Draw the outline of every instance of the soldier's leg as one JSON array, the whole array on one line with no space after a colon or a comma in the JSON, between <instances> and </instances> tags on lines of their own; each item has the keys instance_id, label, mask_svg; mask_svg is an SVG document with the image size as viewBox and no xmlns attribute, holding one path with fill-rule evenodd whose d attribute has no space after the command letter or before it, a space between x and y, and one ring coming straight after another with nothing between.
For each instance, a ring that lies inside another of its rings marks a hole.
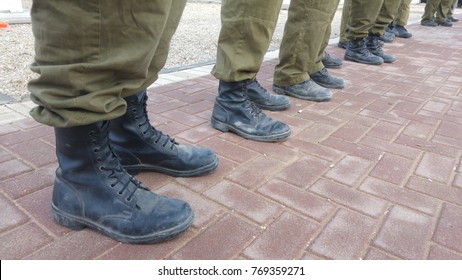
<instances>
[{"instance_id":1,"label":"soldier's leg","mask_svg":"<svg viewBox=\"0 0 462 280\"><path fill-rule=\"evenodd\" d=\"M218 41L216 64L211 73L219 80L218 96L216 97L211 119L213 127L224 132L231 131L245 138L257 141L278 141L287 139L291 132L289 126L281 122L271 119L261 112L259 108L274 110L282 110L290 107L290 101L286 96L271 94L258 83L255 78L260 68L274 31L281 6L282 0L269 1L265 0L223 0L221 10L222 25Z\"/></svg>"}]
</instances>

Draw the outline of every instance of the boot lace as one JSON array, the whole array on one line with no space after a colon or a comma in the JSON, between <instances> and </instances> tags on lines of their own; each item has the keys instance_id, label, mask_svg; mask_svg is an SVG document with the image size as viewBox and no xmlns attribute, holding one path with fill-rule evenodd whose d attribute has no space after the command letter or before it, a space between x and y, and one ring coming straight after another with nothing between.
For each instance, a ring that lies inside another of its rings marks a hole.
<instances>
[{"instance_id":1,"label":"boot lace","mask_svg":"<svg viewBox=\"0 0 462 280\"><path fill-rule=\"evenodd\" d=\"M149 117L147 111L147 96L145 95L141 103L142 107L139 116L138 113L137 104L133 104L132 112L135 114L135 118L138 122L138 127L142 130L142 134L153 139L155 144L159 143L164 147L168 147L171 149L173 149L175 145L179 144L175 139L154 128L150 123Z\"/></svg>"},{"instance_id":2,"label":"boot lace","mask_svg":"<svg viewBox=\"0 0 462 280\"><path fill-rule=\"evenodd\" d=\"M101 128L101 132L91 131L89 135L94 146L93 151L97 156L96 161L101 164L98 169L102 172L107 171L111 173L107 176L116 182L110 184L110 187L113 188L120 184L124 185L118 192L119 195L123 195L127 190L131 193L124 199L129 203L138 189L143 189L148 190L140 182L127 172L121 165L118 156L113 151L109 141L109 137L102 137L97 134L107 135L109 128L109 122L105 122ZM134 186L131 189L130 186Z\"/></svg>"},{"instance_id":3,"label":"boot lace","mask_svg":"<svg viewBox=\"0 0 462 280\"><path fill-rule=\"evenodd\" d=\"M246 99L244 102L244 108L249 111L254 118L259 118L262 113L261 109L253 102L246 98Z\"/></svg>"},{"instance_id":4,"label":"boot lace","mask_svg":"<svg viewBox=\"0 0 462 280\"><path fill-rule=\"evenodd\" d=\"M251 80L248 84L253 84L261 90L260 93L263 93L264 97L268 97L269 96L269 92L262 86L261 85L256 79ZM247 91L247 89L244 90Z\"/></svg>"},{"instance_id":5,"label":"boot lace","mask_svg":"<svg viewBox=\"0 0 462 280\"><path fill-rule=\"evenodd\" d=\"M257 118L259 118L262 113L261 109L252 101L248 98L247 94L244 94L244 102L243 107L251 113L252 117ZM251 81L254 82L255 82L257 86L261 88L266 92L262 86L255 80ZM242 90L245 92L247 92L247 87L244 83L243 86L242 84L243 88Z\"/></svg>"}]
</instances>

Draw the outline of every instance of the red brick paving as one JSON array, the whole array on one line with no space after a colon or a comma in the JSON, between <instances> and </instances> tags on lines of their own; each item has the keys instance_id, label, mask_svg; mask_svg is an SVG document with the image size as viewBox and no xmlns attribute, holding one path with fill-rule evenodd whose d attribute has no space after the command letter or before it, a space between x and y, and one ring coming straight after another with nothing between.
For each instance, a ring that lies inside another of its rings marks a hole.
<instances>
[{"instance_id":1,"label":"red brick paving","mask_svg":"<svg viewBox=\"0 0 462 280\"><path fill-rule=\"evenodd\" d=\"M325 104L292 99L293 106L288 111L267 113L289 124L293 132L290 139L282 143L258 143L212 129L209 121L218 82L211 75L168 85L149 92L149 107L152 123L181 142L211 147L220 156L220 166L213 174L198 178L172 178L161 174L144 173L137 176L150 188L159 193L187 200L195 210L196 218L192 228L179 238L158 245L135 245L121 244L90 230L74 232L54 223L50 212L50 201L55 163L53 130L28 119L0 126L0 259L462 259L462 63L462 24L457 23L451 28L410 25L408 29L415 35L410 39L395 39L394 43L385 45L385 51L398 56L397 62L380 66L369 66L348 62L341 68L329 72L345 78L347 85L346 89L334 91L334 100ZM265 62L259 75L261 83L269 88L276 60ZM329 45L328 50L332 56L342 57L344 50Z\"/></svg>"}]
</instances>

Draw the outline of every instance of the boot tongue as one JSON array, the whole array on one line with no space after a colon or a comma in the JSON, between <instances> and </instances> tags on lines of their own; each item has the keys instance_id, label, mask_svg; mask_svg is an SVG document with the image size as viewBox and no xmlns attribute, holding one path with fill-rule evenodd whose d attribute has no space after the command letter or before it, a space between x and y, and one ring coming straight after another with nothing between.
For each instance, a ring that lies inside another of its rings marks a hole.
<instances>
[{"instance_id":1,"label":"boot tongue","mask_svg":"<svg viewBox=\"0 0 462 280\"><path fill-rule=\"evenodd\" d=\"M146 97L146 91L142 91L144 92L141 92L135 95L137 99L137 100L139 103L143 103L145 101Z\"/></svg>"}]
</instances>

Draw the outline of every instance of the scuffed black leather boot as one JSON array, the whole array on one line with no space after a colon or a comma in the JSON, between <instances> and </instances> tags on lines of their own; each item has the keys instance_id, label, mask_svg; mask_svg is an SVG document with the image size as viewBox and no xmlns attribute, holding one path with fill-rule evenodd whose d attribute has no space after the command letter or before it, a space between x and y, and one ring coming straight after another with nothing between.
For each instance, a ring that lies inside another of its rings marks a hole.
<instances>
[{"instance_id":1,"label":"scuffed black leather boot","mask_svg":"<svg viewBox=\"0 0 462 280\"><path fill-rule=\"evenodd\" d=\"M366 46L365 38L355 40L350 41L345 52L345 57L344 55L345 60L359 62L359 63L377 65L383 64L384 60L380 57L373 54L370 51Z\"/></svg>"},{"instance_id":2,"label":"scuffed black leather boot","mask_svg":"<svg viewBox=\"0 0 462 280\"><path fill-rule=\"evenodd\" d=\"M93 124L69 128L55 128L56 142L56 150L59 166L57 170L52 199L52 211L55 222L75 230L80 230L86 227L94 229L118 241L129 243L155 243L171 239L185 231L191 226L194 216L192 209L186 202L157 195L150 191L123 169L117 157L113 152L109 143L108 134L109 126L107 121Z\"/></svg>"},{"instance_id":3,"label":"scuffed black leather boot","mask_svg":"<svg viewBox=\"0 0 462 280\"><path fill-rule=\"evenodd\" d=\"M217 129L224 132L230 131L235 133L246 139L268 142L286 140L290 135L291 131L289 126L279 121L274 120L265 115L246 95L245 83L239 82L227 82L219 81L219 94L216 98L211 119L212 126Z\"/></svg>"},{"instance_id":4,"label":"scuffed black leather boot","mask_svg":"<svg viewBox=\"0 0 462 280\"><path fill-rule=\"evenodd\" d=\"M379 41L379 37L380 36L376 35L369 34L366 40L366 45L368 49L372 54L382 58L385 63L391 63L395 61L396 61L396 57L392 55L385 54L382 48L383 47L380 47L378 43Z\"/></svg>"},{"instance_id":5,"label":"scuffed black leather boot","mask_svg":"<svg viewBox=\"0 0 462 280\"><path fill-rule=\"evenodd\" d=\"M126 98L127 104L127 111L125 115L116 119L110 121L110 133L109 135L113 149L120 158L122 165L130 173L135 174L141 171L154 171L176 177L190 177L202 175L210 172L216 169L219 161L217 156L208 148L197 147L180 145L173 139L152 127L149 120L146 109L147 96L145 91Z\"/></svg>"},{"instance_id":6,"label":"scuffed black leather boot","mask_svg":"<svg viewBox=\"0 0 462 280\"><path fill-rule=\"evenodd\" d=\"M291 103L289 99L285 96L276 94L272 94L260 85L256 79L251 80L242 81L246 90L245 92L248 98L258 106L259 108L267 110L275 111L284 110L290 107Z\"/></svg>"}]
</instances>

